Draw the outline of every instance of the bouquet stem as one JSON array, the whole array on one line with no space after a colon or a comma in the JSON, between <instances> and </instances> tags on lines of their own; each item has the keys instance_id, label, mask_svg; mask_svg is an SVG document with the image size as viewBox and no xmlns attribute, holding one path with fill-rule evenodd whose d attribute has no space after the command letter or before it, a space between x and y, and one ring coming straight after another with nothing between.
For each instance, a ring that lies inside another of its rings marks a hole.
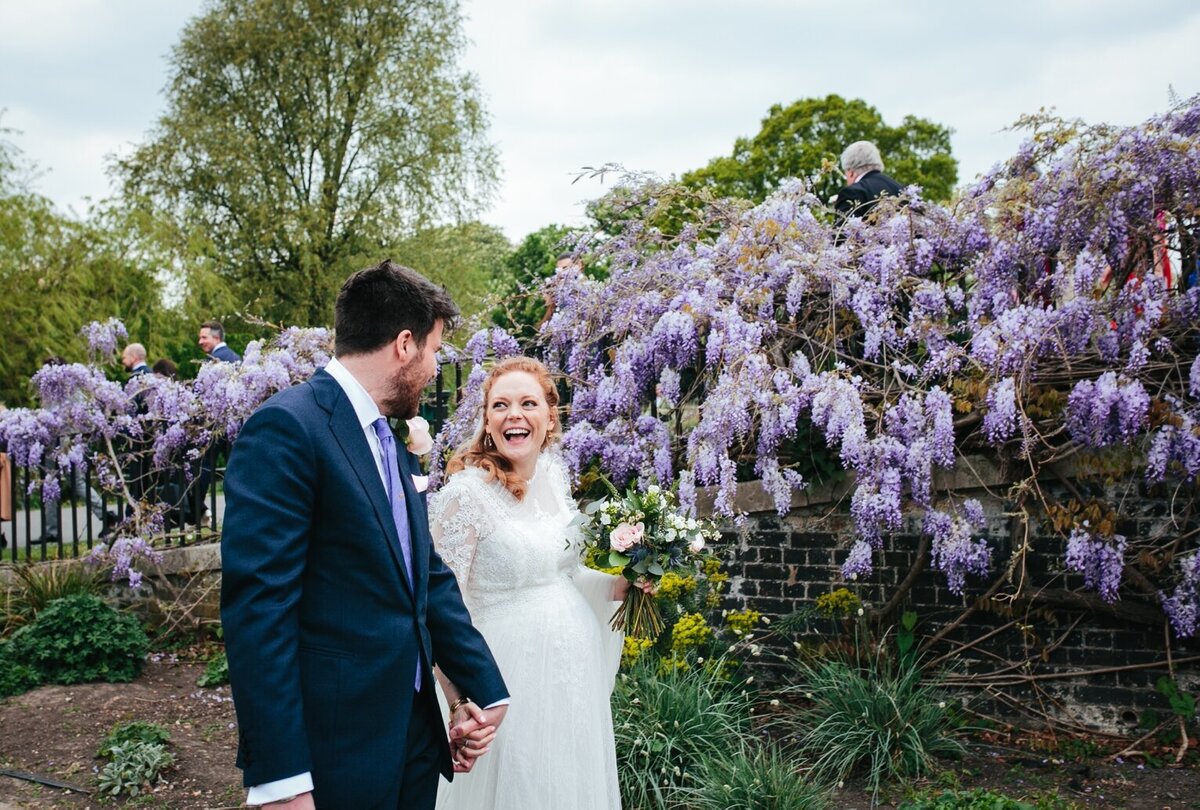
<instances>
[{"instance_id":1,"label":"bouquet stem","mask_svg":"<svg viewBox=\"0 0 1200 810\"><path fill-rule=\"evenodd\" d=\"M610 623L614 630L625 630L626 634L633 637L656 639L661 635L665 628L654 596L636 587L632 587L627 594L624 601L614 614Z\"/></svg>"}]
</instances>

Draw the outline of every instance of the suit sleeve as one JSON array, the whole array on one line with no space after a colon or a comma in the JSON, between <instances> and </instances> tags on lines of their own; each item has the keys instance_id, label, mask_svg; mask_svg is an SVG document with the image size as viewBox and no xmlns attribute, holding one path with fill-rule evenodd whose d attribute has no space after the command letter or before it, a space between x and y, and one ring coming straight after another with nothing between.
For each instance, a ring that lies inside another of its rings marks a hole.
<instances>
[{"instance_id":1,"label":"suit sleeve","mask_svg":"<svg viewBox=\"0 0 1200 810\"><path fill-rule=\"evenodd\" d=\"M225 480L226 506L222 539L222 570L221 614L240 739L240 756L246 785L259 785L312 770L304 721L298 658L300 597L312 519L316 462L303 425L285 408L266 406L250 417L233 446Z\"/></svg>"}]
</instances>

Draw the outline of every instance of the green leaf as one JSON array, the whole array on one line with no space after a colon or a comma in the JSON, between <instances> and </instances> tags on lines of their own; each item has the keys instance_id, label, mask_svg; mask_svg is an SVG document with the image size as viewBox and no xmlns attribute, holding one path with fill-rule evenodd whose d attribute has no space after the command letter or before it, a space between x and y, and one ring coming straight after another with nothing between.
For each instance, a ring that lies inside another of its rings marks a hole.
<instances>
[{"instance_id":1,"label":"green leaf","mask_svg":"<svg viewBox=\"0 0 1200 810\"><path fill-rule=\"evenodd\" d=\"M608 567L619 567L623 568L629 564L630 560L628 556L615 551L610 551L608 559Z\"/></svg>"}]
</instances>

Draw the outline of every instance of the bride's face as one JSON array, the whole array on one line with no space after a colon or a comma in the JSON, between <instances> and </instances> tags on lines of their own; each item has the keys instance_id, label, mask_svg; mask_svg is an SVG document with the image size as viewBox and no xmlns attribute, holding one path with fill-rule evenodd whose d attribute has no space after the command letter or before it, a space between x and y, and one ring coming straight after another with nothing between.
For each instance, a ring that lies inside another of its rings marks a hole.
<instances>
[{"instance_id":1,"label":"bride's face","mask_svg":"<svg viewBox=\"0 0 1200 810\"><path fill-rule=\"evenodd\" d=\"M491 387L486 408L485 429L494 442L499 453L511 461L518 473L530 478L536 465L537 458L553 425L554 418L538 379L525 371L511 371L495 379Z\"/></svg>"}]
</instances>

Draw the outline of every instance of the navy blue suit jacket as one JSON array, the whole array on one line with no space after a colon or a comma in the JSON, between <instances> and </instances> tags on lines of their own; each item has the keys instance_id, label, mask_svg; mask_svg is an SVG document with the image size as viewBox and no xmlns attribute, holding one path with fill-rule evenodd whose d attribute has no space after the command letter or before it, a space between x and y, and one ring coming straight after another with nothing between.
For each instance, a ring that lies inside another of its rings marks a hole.
<instances>
[{"instance_id":1,"label":"navy blue suit jacket","mask_svg":"<svg viewBox=\"0 0 1200 810\"><path fill-rule=\"evenodd\" d=\"M217 360L225 362L239 362L242 357L226 345L216 347L210 356Z\"/></svg>"},{"instance_id":2,"label":"navy blue suit jacket","mask_svg":"<svg viewBox=\"0 0 1200 810\"><path fill-rule=\"evenodd\" d=\"M367 808L395 802L404 768L406 736L414 703L413 678L419 664L426 681L415 702L437 714L430 670L435 660L451 680L483 707L508 696L489 649L472 625L453 574L432 549L424 497L414 489L415 457L399 453L413 549L413 587L409 586L388 499L370 447L352 405L337 381L322 369L307 382L273 396L247 421L232 449L225 483L226 505L222 543L222 620L239 731L239 763L248 787L310 771L318 806ZM452 770L448 744L440 766L448 778Z\"/></svg>"},{"instance_id":3,"label":"navy blue suit jacket","mask_svg":"<svg viewBox=\"0 0 1200 810\"><path fill-rule=\"evenodd\" d=\"M844 187L837 192L835 207L840 216L866 216L875 206L881 196L898 196L904 189L897 181L880 171L873 170L854 183Z\"/></svg>"}]
</instances>

